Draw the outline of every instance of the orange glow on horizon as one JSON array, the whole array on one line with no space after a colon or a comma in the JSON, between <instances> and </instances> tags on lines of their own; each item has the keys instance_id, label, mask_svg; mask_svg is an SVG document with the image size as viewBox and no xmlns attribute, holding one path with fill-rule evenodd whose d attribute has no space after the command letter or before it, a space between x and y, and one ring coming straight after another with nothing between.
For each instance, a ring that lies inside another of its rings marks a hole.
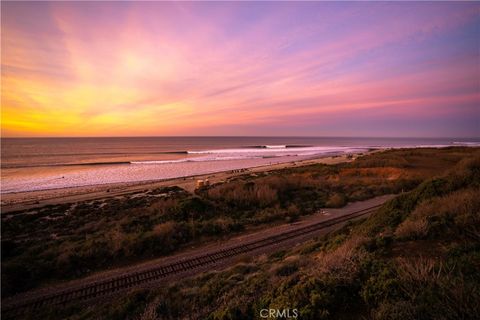
<instances>
[{"instance_id":1,"label":"orange glow on horizon","mask_svg":"<svg viewBox=\"0 0 480 320\"><path fill-rule=\"evenodd\" d=\"M473 26L479 25L479 4L425 4L413 9L402 7L398 15L392 18L391 4L381 4L359 16L357 11L369 9L356 4L290 3L274 6L268 4L110 3L2 3L2 87L1 106L2 136L102 136L191 135L284 134L342 135L342 126L354 120L353 114L359 111L376 117L380 113L389 121L398 121L398 132L410 118L421 114L427 122L429 116L447 121L451 116L468 123L480 104L478 77L478 54L469 43ZM334 115L339 119L337 132L326 128L326 119ZM476 130L470 125L456 129L459 134L472 134ZM366 122L360 131L370 135L373 126ZM350 19L351 25L340 28L339 23ZM431 126L440 133L444 126ZM457 49L439 49L456 47L451 41L458 41ZM243 13L236 13L239 6Z\"/></svg>"}]
</instances>

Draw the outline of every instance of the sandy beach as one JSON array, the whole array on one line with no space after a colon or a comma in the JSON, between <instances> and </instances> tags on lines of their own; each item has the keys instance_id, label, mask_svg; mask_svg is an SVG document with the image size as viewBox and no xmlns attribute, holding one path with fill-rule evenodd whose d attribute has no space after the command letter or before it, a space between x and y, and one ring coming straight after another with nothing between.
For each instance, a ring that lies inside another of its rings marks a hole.
<instances>
[{"instance_id":1,"label":"sandy beach","mask_svg":"<svg viewBox=\"0 0 480 320\"><path fill-rule=\"evenodd\" d=\"M24 192L6 193L1 195L1 199L2 213L28 209L48 205L98 199L111 197L153 189L160 187L173 186L178 186L190 192L194 192L197 180L205 179L209 179L210 183L216 183L227 180L233 177L246 174L254 174L258 172L263 172L298 166L304 166L318 163L327 164L334 164L343 162L352 161L345 155L312 158L301 160L248 167L244 162L235 161L235 164L227 170L218 169L219 171L206 174L188 176L176 178L129 182L121 182L91 185Z\"/></svg>"}]
</instances>

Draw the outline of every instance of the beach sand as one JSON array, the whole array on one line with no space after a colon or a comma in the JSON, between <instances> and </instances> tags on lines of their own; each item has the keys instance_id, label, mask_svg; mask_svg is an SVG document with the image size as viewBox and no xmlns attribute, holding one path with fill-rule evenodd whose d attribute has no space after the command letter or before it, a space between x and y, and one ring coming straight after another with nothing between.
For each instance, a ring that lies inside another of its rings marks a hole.
<instances>
[{"instance_id":1,"label":"beach sand","mask_svg":"<svg viewBox=\"0 0 480 320\"><path fill-rule=\"evenodd\" d=\"M144 191L161 187L174 186L180 187L190 192L195 190L197 180L209 179L210 183L217 183L239 175L250 174L258 172L264 172L292 167L304 166L318 163L327 164L334 164L343 162L352 161L346 155L336 156L324 157L265 165L243 169L229 170L206 174L182 177L169 179L131 182L123 182L85 186L62 188L23 192L1 194L1 201L2 213L35 208L50 205L81 201L107 198L132 193Z\"/></svg>"}]
</instances>

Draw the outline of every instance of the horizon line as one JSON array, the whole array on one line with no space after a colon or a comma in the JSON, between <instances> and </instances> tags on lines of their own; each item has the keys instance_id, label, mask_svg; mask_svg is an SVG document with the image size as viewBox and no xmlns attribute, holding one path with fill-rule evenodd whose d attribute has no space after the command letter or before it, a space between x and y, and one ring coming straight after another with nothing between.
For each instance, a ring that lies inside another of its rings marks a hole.
<instances>
[{"instance_id":1,"label":"horizon line","mask_svg":"<svg viewBox=\"0 0 480 320\"><path fill-rule=\"evenodd\" d=\"M408 138L413 139L459 139L457 138L466 139L480 139L480 136L474 137L476 136L346 136L306 135L147 135L143 136L139 135L140 136L9 136L5 137L1 136L0 139L73 139L98 138L357 138L361 139L370 138L383 139L404 139Z\"/></svg>"}]
</instances>

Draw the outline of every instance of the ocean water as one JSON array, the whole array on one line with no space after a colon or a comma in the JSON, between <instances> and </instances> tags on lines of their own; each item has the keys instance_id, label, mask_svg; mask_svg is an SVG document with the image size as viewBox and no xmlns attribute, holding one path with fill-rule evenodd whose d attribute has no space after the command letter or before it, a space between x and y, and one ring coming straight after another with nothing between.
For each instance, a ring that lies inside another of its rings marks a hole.
<instances>
[{"instance_id":1,"label":"ocean water","mask_svg":"<svg viewBox=\"0 0 480 320\"><path fill-rule=\"evenodd\" d=\"M370 149L412 147L439 147L459 145L480 146L480 139L437 138L433 139L407 138L356 138L312 137L129 137L125 138L1 138L1 193L7 193L111 183L157 180L230 170L323 156L365 152Z\"/></svg>"}]
</instances>

